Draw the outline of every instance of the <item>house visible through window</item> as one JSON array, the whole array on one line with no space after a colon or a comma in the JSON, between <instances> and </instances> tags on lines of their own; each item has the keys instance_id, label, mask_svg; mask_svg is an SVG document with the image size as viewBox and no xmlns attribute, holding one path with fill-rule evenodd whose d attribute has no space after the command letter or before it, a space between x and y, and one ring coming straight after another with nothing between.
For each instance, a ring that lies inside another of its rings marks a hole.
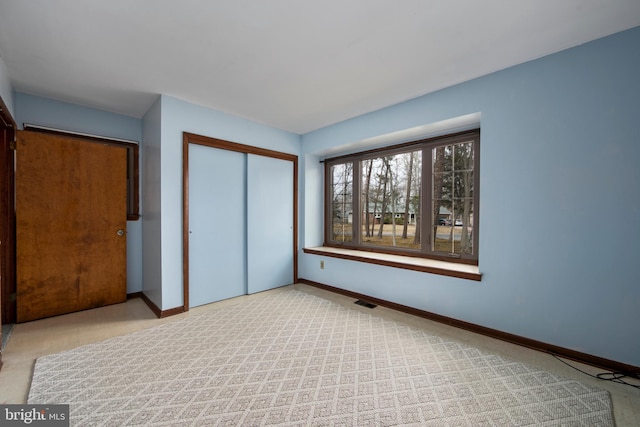
<instances>
[{"instance_id":1,"label":"house visible through window","mask_svg":"<svg viewBox=\"0 0 640 427\"><path fill-rule=\"evenodd\" d=\"M435 138L431 138L325 160L326 196L325 246L337 246L362 250L458 261L477 265L478 253L478 192L480 130L475 130Z\"/></svg>"}]
</instances>

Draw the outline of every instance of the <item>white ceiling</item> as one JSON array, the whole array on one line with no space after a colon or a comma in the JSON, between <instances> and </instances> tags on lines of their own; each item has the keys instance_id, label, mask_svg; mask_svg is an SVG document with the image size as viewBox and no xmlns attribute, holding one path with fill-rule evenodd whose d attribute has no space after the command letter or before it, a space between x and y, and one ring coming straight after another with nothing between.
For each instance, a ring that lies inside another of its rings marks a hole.
<instances>
[{"instance_id":1,"label":"white ceiling","mask_svg":"<svg viewBox=\"0 0 640 427\"><path fill-rule=\"evenodd\" d=\"M15 90L142 118L160 93L301 134L626 29L640 25L640 0L162 0L0 0L0 54Z\"/></svg>"}]
</instances>

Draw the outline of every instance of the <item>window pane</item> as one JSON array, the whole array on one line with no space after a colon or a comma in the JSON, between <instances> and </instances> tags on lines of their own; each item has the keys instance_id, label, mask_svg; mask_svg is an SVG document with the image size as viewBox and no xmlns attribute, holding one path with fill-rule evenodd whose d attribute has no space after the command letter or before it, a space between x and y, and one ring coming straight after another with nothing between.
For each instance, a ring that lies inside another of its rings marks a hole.
<instances>
[{"instance_id":1,"label":"window pane","mask_svg":"<svg viewBox=\"0 0 640 427\"><path fill-rule=\"evenodd\" d=\"M421 201L421 187L422 151L413 151L361 161L360 165L362 173L361 182L362 191L360 204L362 208L361 231L361 244L411 249L420 249L420 236L419 221Z\"/></svg>"},{"instance_id":2,"label":"window pane","mask_svg":"<svg viewBox=\"0 0 640 427\"><path fill-rule=\"evenodd\" d=\"M353 163L336 164L331 167L331 226L332 231L331 240L335 242L352 242L353 198Z\"/></svg>"},{"instance_id":3,"label":"window pane","mask_svg":"<svg viewBox=\"0 0 640 427\"><path fill-rule=\"evenodd\" d=\"M454 164L449 161L456 153L454 153L454 145L445 145L433 149L434 163L438 158L441 163L438 163L441 167L440 171L454 171Z\"/></svg>"},{"instance_id":4,"label":"window pane","mask_svg":"<svg viewBox=\"0 0 640 427\"><path fill-rule=\"evenodd\" d=\"M473 142L464 142L456 144L434 148L432 152L433 171L432 188L433 231L434 235L432 246L433 251L456 255L474 253L473 242L473 202L474 188L473 171L474 163Z\"/></svg>"},{"instance_id":5,"label":"window pane","mask_svg":"<svg viewBox=\"0 0 640 427\"><path fill-rule=\"evenodd\" d=\"M473 198L473 171L465 171L459 172L457 171L453 173L454 184L454 198L459 199L469 198Z\"/></svg>"}]
</instances>

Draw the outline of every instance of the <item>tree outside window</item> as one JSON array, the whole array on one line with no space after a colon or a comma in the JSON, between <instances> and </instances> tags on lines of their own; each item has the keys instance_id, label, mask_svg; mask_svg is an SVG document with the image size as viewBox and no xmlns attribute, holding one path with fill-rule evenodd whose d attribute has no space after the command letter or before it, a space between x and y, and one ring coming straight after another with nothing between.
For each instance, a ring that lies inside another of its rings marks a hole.
<instances>
[{"instance_id":1,"label":"tree outside window","mask_svg":"<svg viewBox=\"0 0 640 427\"><path fill-rule=\"evenodd\" d=\"M444 259L477 264L479 158L479 130L437 137L326 160L328 182L325 200L330 220L325 238L327 246L339 246L378 252L385 252Z\"/></svg>"}]
</instances>

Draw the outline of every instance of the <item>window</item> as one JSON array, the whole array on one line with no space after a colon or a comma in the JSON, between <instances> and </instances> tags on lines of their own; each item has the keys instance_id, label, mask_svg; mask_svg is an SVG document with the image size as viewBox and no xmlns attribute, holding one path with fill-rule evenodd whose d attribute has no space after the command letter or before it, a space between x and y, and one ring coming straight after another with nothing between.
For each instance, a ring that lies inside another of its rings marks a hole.
<instances>
[{"instance_id":1,"label":"window","mask_svg":"<svg viewBox=\"0 0 640 427\"><path fill-rule=\"evenodd\" d=\"M435 138L431 138L325 160L326 189L325 200L326 211L325 246L334 246L369 251L447 260L478 265L478 213L479 153L480 129Z\"/></svg>"}]
</instances>

